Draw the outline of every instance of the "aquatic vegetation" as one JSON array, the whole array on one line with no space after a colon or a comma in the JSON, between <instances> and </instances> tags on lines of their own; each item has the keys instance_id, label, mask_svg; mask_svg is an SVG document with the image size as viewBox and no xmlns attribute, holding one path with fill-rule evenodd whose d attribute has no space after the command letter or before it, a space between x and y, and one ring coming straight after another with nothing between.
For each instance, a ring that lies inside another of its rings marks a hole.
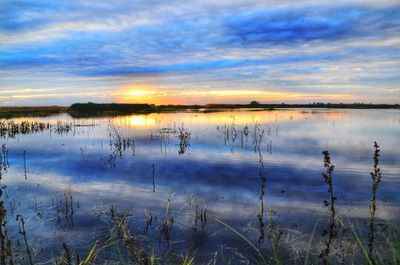
<instances>
[{"instance_id":1,"label":"aquatic vegetation","mask_svg":"<svg viewBox=\"0 0 400 265\"><path fill-rule=\"evenodd\" d=\"M1 264L14 264L13 250L12 246L12 242L9 237L8 233L7 216L6 218L7 211L4 206L4 201L2 200L3 190L4 187L1 187L0 192L0 236L1 252L0 256L1 260Z\"/></svg>"},{"instance_id":2,"label":"aquatic vegetation","mask_svg":"<svg viewBox=\"0 0 400 265\"><path fill-rule=\"evenodd\" d=\"M188 198L187 201L189 205L189 206L193 208L195 212L194 217L194 222L193 229L196 233L198 224L199 221L201 226L201 230L204 234L204 229L206 225L207 221L207 210L206 205L204 199L200 200L202 201L202 205L201 208L197 202L197 199L195 195L191 194Z\"/></svg>"},{"instance_id":3,"label":"aquatic vegetation","mask_svg":"<svg viewBox=\"0 0 400 265\"><path fill-rule=\"evenodd\" d=\"M33 265L32 257L28 242L26 235L25 224L25 223L24 219L22 215L17 215L16 218L16 220L20 222L19 228L19 232L23 237L26 248L26 252L29 259L29 263L32 265Z\"/></svg>"},{"instance_id":4,"label":"aquatic vegetation","mask_svg":"<svg viewBox=\"0 0 400 265\"><path fill-rule=\"evenodd\" d=\"M155 166L156 165L152 164L152 180L153 188L153 192L155 192Z\"/></svg>"},{"instance_id":5,"label":"aquatic vegetation","mask_svg":"<svg viewBox=\"0 0 400 265\"><path fill-rule=\"evenodd\" d=\"M126 249L136 264L141 264L145 265L149 264L149 256L144 248L137 241L128 226L127 213L122 212L118 212L114 206L111 210L113 220L117 228L118 234L120 238L125 245Z\"/></svg>"},{"instance_id":6,"label":"aquatic vegetation","mask_svg":"<svg viewBox=\"0 0 400 265\"><path fill-rule=\"evenodd\" d=\"M26 151L24 150L23 154L24 168L24 174L26 180L27 178L27 170L26 155Z\"/></svg>"},{"instance_id":7,"label":"aquatic vegetation","mask_svg":"<svg viewBox=\"0 0 400 265\"><path fill-rule=\"evenodd\" d=\"M178 140L178 147L179 145L178 155L184 155L187 149L190 145L191 132L182 125L181 127L176 127L176 126L175 122L174 124L167 124L167 126L160 129L155 132L152 131L150 135L150 139L154 141L158 141L160 142L160 146L161 152L166 152L168 147L169 146L171 142L171 138L175 138L175 136Z\"/></svg>"},{"instance_id":8,"label":"aquatic vegetation","mask_svg":"<svg viewBox=\"0 0 400 265\"><path fill-rule=\"evenodd\" d=\"M190 145L189 140L190 142L191 133L186 129L185 129L182 124L182 127L178 128L178 136L177 136L179 140L179 149L178 153L179 155L183 155L186 151L186 150Z\"/></svg>"},{"instance_id":9,"label":"aquatic vegetation","mask_svg":"<svg viewBox=\"0 0 400 265\"><path fill-rule=\"evenodd\" d=\"M75 209L74 204L79 208L79 202L74 203L73 199L71 186L69 186L65 191L62 198L59 198L55 193L52 200L52 204L51 208L54 209L56 224L63 228L73 228L74 224L74 211L75 213L74 207Z\"/></svg>"},{"instance_id":10,"label":"aquatic vegetation","mask_svg":"<svg viewBox=\"0 0 400 265\"><path fill-rule=\"evenodd\" d=\"M144 211L146 220L146 224L145 233L146 235L148 231L153 222L153 217L151 212L148 212L145 208Z\"/></svg>"},{"instance_id":11,"label":"aquatic vegetation","mask_svg":"<svg viewBox=\"0 0 400 265\"><path fill-rule=\"evenodd\" d=\"M371 201L370 206L370 220L368 238L368 251L369 259L372 261L376 260L375 259L373 255L374 242L375 232L375 224L376 202L376 193L378 189L379 184L381 180L381 172L379 166L380 148L376 141L373 146L375 150L374 153L373 161L374 161L373 167L374 171L370 173L373 182L371 187L372 193Z\"/></svg>"},{"instance_id":12,"label":"aquatic vegetation","mask_svg":"<svg viewBox=\"0 0 400 265\"><path fill-rule=\"evenodd\" d=\"M257 216L259 223L259 229L260 233L258 241L259 243L263 243L264 241L265 236L264 223L264 198L265 192L266 178L264 166L263 156L259 147L258 145L259 162L260 166L260 170L259 174L260 178L260 185L259 206L259 210L257 214ZM262 135L259 137L262 138Z\"/></svg>"},{"instance_id":13,"label":"aquatic vegetation","mask_svg":"<svg viewBox=\"0 0 400 265\"><path fill-rule=\"evenodd\" d=\"M116 166L116 162L117 158L122 158L124 152L129 148L132 152L132 156L136 155L135 154L135 142L133 138L127 137L123 137L121 133L114 124L110 121L107 128L109 137L109 145L111 153L108 159L106 164L111 168L115 168Z\"/></svg>"},{"instance_id":14,"label":"aquatic vegetation","mask_svg":"<svg viewBox=\"0 0 400 265\"><path fill-rule=\"evenodd\" d=\"M330 254L332 241L337 235L337 219L335 207L336 196L334 195L333 184L333 172L335 167L331 162L330 153L326 150L321 153L324 155L324 167L326 171L323 175L324 180L328 187L328 192L330 196L329 201L325 200L324 202L325 206L329 208L330 212L329 226L327 230L324 230L322 236L328 235L328 240L325 242L326 248L322 250L320 256L322 259L324 264L328 264L328 258Z\"/></svg>"},{"instance_id":15,"label":"aquatic vegetation","mask_svg":"<svg viewBox=\"0 0 400 265\"><path fill-rule=\"evenodd\" d=\"M174 223L174 219L170 211L171 200L170 197L167 201L165 216L160 228L160 233L164 238L167 242L171 242L172 238L172 227Z\"/></svg>"},{"instance_id":16,"label":"aquatic vegetation","mask_svg":"<svg viewBox=\"0 0 400 265\"><path fill-rule=\"evenodd\" d=\"M176 127L175 122L173 125L169 124L167 124L167 126L160 129L155 132L152 131L150 135L150 139L153 141L159 141L160 145L160 148L161 152L166 152L168 147L170 143L170 138L177 135L178 131Z\"/></svg>"},{"instance_id":17,"label":"aquatic vegetation","mask_svg":"<svg viewBox=\"0 0 400 265\"><path fill-rule=\"evenodd\" d=\"M8 167L9 167L8 154L8 150L6 146L6 144L3 144L1 149L0 158L0 180L2 177L2 173L3 171L6 172Z\"/></svg>"}]
</instances>

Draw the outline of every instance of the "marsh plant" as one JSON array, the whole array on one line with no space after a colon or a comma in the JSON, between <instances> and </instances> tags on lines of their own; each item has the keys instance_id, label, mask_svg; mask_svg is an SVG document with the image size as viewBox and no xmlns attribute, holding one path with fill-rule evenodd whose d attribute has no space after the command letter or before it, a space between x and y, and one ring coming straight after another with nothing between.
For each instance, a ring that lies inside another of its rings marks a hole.
<instances>
[{"instance_id":1,"label":"marsh plant","mask_svg":"<svg viewBox=\"0 0 400 265\"><path fill-rule=\"evenodd\" d=\"M324 206L328 207L330 213L329 224L328 228L323 230L322 236L326 236L329 238L325 242L325 247L322 251L320 255L324 264L328 264L328 258L330 254L331 250L331 246L334 240L338 233L337 220L337 215L335 207L336 196L335 196L333 187L333 174L335 166L332 164L330 155L329 151L326 150L322 152L324 159L324 167L327 171L322 174L324 181L328 187L329 199L324 201Z\"/></svg>"},{"instance_id":2,"label":"marsh plant","mask_svg":"<svg viewBox=\"0 0 400 265\"><path fill-rule=\"evenodd\" d=\"M368 238L368 253L370 260L374 261L373 253L375 232L375 225L376 203L376 195L378 188L379 184L381 181L381 172L379 167L380 147L377 143L378 142L374 142L374 151L373 162L374 160L373 168L373 172L370 173L372 180L372 184L371 188L372 194L370 205L370 218Z\"/></svg>"},{"instance_id":3,"label":"marsh plant","mask_svg":"<svg viewBox=\"0 0 400 265\"><path fill-rule=\"evenodd\" d=\"M118 235L121 240L124 244L127 251L131 257L135 264L141 264L145 265L150 264L149 260L149 256L146 250L139 242L133 234L131 229L129 228L128 221L128 213L124 212L119 212L114 206L111 209L112 218L117 229Z\"/></svg>"},{"instance_id":4,"label":"marsh plant","mask_svg":"<svg viewBox=\"0 0 400 265\"><path fill-rule=\"evenodd\" d=\"M207 209L206 204L204 199L201 199L202 203L202 206L199 206L198 201L195 195L191 194L188 198L187 201L189 205L189 206L193 208L195 213L194 216L194 223L193 230L197 232L197 227L199 222L200 222L201 230L204 234L204 229L206 225L207 221Z\"/></svg>"},{"instance_id":5,"label":"marsh plant","mask_svg":"<svg viewBox=\"0 0 400 265\"><path fill-rule=\"evenodd\" d=\"M4 206L4 201L2 200L3 192L3 186L0 190L0 238L1 250L0 257L1 265L10 264L14 264L13 250L12 243L11 238L10 240L8 232L7 215L7 211Z\"/></svg>"},{"instance_id":6,"label":"marsh plant","mask_svg":"<svg viewBox=\"0 0 400 265\"><path fill-rule=\"evenodd\" d=\"M9 167L8 155L9 151L6 146L6 144L3 144L1 148L0 159L0 180L2 177L3 171L6 172L8 167Z\"/></svg>"},{"instance_id":7,"label":"marsh plant","mask_svg":"<svg viewBox=\"0 0 400 265\"><path fill-rule=\"evenodd\" d=\"M225 145L229 145L232 153L234 152L235 143L237 142L237 139L240 139L240 147L243 148L247 147L250 130L247 124L242 128L236 125L235 122L236 118L235 115L231 115L233 116L230 116L231 122L229 123L224 122L224 125L218 126L217 125L217 130L223 138L224 142Z\"/></svg>"},{"instance_id":8,"label":"marsh plant","mask_svg":"<svg viewBox=\"0 0 400 265\"><path fill-rule=\"evenodd\" d=\"M259 146L258 145L258 150L260 169L259 173L260 179L260 184L259 205L259 209L257 215L258 220L259 224L259 237L258 242L263 244L265 236L264 221L264 198L265 194L266 178L263 156ZM263 133L262 135L261 133L261 139L262 137Z\"/></svg>"},{"instance_id":9,"label":"marsh plant","mask_svg":"<svg viewBox=\"0 0 400 265\"><path fill-rule=\"evenodd\" d=\"M74 124L70 122L57 121L56 124L50 124L49 122L45 122L25 120L18 122L11 120L12 121L4 120L0 120L0 138L6 139L9 138L14 138L19 135L24 135L40 133L46 131L54 132L57 134L66 134L70 132L74 128Z\"/></svg>"},{"instance_id":10,"label":"marsh plant","mask_svg":"<svg viewBox=\"0 0 400 265\"><path fill-rule=\"evenodd\" d=\"M75 205L78 209L79 207L79 202L74 202L72 193L72 189L70 185L64 192L62 198L57 197L59 196L54 195L54 197L52 200L52 208L54 209L56 222L57 225L64 229L68 227L69 228L73 228L74 222Z\"/></svg>"},{"instance_id":11,"label":"marsh plant","mask_svg":"<svg viewBox=\"0 0 400 265\"><path fill-rule=\"evenodd\" d=\"M171 200L170 197L167 201L165 216L163 222L161 223L160 232L166 241L170 243L172 239L172 229L174 222L174 218L170 210L171 204Z\"/></svg>"},{"instance_id":12,"label":"marsh plant","mask_svg":"<svg viewBox=\"0 0 400 265\"><path fill-rule=\"evenodd\" d=\"M110 121L109 121L107 129L109 137L109 144L110 152L111 152L108 159L107 160L106 165L110 167L111 168L115 168L116 166L116 162L117 158L122 158L123 154L126 150L131 150L132 154L132 156L135 156L135 150L136 148L134 139L130 137L124 137L118 128Z\"/></svg>"},{"instance_id":13,"label":"marsh plant","mask_svg":"<svg viewBox=\"0 0 400 265\"><path fill-rule=\"evenodd\" d=\"M185 129L182 124L182 127L178 128L179 134L178 132L179 145L179 149L178 154L181 155L185 154L186 151L190 144L191 133L186 129Z\"/></svg>"},{"instance_id":14,"label":"marsh plant","mask_svg":"<svg viewBox=\"0 0 400 265\"><path fill-rule=\"evenodd\" d=\"M168 147L170 143L171 137L177 136L178 132L178 130L175 123L171 124L167 124L167 126L160 129L155 132L151 132L150 135L150 139L153 141L159 141L160 145L160 148L161 152L166 152Z\"/></svg>"}]
</instances>

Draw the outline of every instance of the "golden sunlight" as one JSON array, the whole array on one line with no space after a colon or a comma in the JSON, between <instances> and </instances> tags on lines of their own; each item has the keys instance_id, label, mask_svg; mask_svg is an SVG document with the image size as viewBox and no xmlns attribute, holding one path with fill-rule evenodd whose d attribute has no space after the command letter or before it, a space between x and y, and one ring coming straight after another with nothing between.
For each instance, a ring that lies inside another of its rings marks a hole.
<instances>
[{"instance_id":1,"label":"golden sunlight","mask_svg":"<svg viewBox=\"0 0 400 265\"><path fill-rule=\"evenodd\" d=\"M133 84L120 89L115 95L117 102L122 103L144 103L160 105L165 104L198 104L221 103L247 103L253 100L257 100L263 103L275 103L306 100L309 101L314 101L320 99L330 100L333 99L339 99L343 101L354 100L354 96L346 94L319 94L301 93L275 92L260 90L242 90L224 89L202 90L182 90L159 88L155 86L144 84Z\"/></svg>"},{"instance_id":2,"label":"golden sunlight","mask_svg":"<svg viewBox=\"0 0 400 265\"><path fill-rule=\"evenodd\" d=\"M131 115L127 116L120 116L113 118L113 122L119 126L122 126L130 128L133 127L154 127L156 124L156 120L157 122L156 116L146 115Z\"/></svg>"},{"instance_id":3,"label":"golden sunlight","mask_svg":"<svg viewBox=\"0 0 400 265\"><path fill-rule=\"evenodd\" d=\"M115 95L118 102L127 103L157 103L156 97L158 93L159 93L157 88L153 86L144 84L133 84L125 87L118 91L116 95Z\"/></svg>"}]
</instances>

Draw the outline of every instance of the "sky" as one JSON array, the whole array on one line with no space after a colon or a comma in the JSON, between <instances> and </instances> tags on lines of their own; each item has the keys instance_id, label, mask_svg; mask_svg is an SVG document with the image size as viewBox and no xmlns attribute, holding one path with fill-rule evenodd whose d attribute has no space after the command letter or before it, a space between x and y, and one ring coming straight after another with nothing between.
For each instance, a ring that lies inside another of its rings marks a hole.
<instances>
[{"instance_id":1,"label":"sky","mask_svg":"<svg viewBox=\"0 0 400 265\"><path fill-rule=\"evenodd\" d=\"M254 100L264 103L356 102L375 103L400 103L400 1L289 1L285 0L239 1L218 0L186 1L145 0L125 1L97 1L93 0L49 1L38 0L32 1L0 0L0 106L69 105L76 102L100 102L178 104L247 103Z\"/></svg>"}]
</instances>

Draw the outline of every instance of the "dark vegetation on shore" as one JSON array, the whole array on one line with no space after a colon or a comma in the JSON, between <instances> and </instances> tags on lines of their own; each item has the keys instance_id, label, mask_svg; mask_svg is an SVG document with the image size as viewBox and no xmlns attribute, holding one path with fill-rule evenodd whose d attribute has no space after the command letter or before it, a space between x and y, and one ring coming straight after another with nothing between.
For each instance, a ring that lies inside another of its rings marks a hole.
<instances>
[{"instance_id":1,"label":"dark vegetation on shore","mask_svg":"<svg viewBox=\"0 0 400 265\"><path fill-rule=\"evenodd\" d=\"M68 113L74 117L103 116L108 116L128 114L138 114L159 113L168 112L191 111L214 112L229 109L272 110L286 108L324 108L347 109L400 109L400 104L377 104L355 103L350 104L338 103L320 103L298 104L263 104L253 101L249 104L217 104L195 105L167 105L141 104L98 103L77 103L73 104L69 107L55 106L31 107L0 107L0 118L7 118L27 116L47 116L60 113Z\"/></svg>"},{"instance_id":2,"label":"dark vegetation on shore","mask_svg":"<svg viewBox=\"0 0 400 265\"><path fill-rule=\"evenodd\" d=\"M56 106L51 106L29 107L1 107L0 105L0 118L26 117L27 116L47 116L56 114L66 112L68 111L68 107Z\"/></svg>"}]
</instances>

